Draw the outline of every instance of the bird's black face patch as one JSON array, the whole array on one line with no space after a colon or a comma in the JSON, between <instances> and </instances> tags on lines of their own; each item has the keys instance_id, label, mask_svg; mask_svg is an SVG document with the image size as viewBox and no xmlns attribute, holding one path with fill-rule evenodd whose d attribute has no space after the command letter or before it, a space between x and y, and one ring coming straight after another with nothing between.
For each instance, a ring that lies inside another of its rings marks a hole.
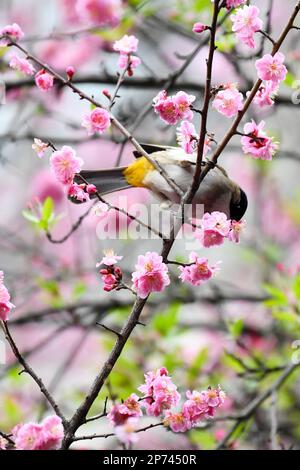
<instances>
[{"instance_id":1,"label":"bird's black face patch","mask_svg":"<svg viewBox=\"0 0 300 470\"><path fill-rule=\"evenodd\" d=\"M241 188L240 191L240 201L237 203L230 202L230 218L231 220L240 221L247 209L248 205L248 201L247 197L245 193Z\"/></svg>"}]
</instances>

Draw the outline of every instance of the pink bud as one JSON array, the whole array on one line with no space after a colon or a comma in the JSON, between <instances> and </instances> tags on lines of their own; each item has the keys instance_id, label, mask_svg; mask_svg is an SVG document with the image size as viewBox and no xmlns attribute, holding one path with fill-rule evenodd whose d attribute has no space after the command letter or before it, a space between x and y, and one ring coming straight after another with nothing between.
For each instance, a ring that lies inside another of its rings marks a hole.
<instances>
[{"instance_id":1,"label":"pink bud","mask_svg":"<svg viewBox=\"0 0 300 470\"><path fill-rule=\"evenodd\" d=\"M121 269L119 267L115 267L114 272L114 274L120 277L122 277L123 274Z\"/></svg>"},{"instance_id":2,"label":"pink bud","mask_svg":"<svg viewBox=\"0 0 300 470\"><path fill-rule=\"evenodd\" d=\"M109 274L109 271L106 269L102 269L98 272L102 275L106 275Z\"/></svg>"},{"instance_id":3,"label":"pink bud","mask_svg":"<svg viewBox=\"0 0 300 470\"><path fill-rule=\"evenodd\" d=\"M193 32L197 33L201 33L206 30L210 28L208 26L203 24L203 23L198 22L194 24L193 28Z\"/></svg>"},{"instance_id":4,"label":"pink bud","mask_svg":"<svg viewBox=\"0 0 300 470\"><path fill-rule=\"evenodd\" d=\"M96 186L92 184L89 184L86 186L86 190L88 194L94 194L98 191L97 190Z\"/></svg>"},{"instance_id":5,"label":"pink bud","mask_svg":"<svg viewBox=\"0 0 300 470\"><path fill-rule=\"evenodd\" d=\"M104 89L102 92L102 94L108 98L109 100L111 99L111 95L108 89Z\"/></svg>"},{"instance_id":6,"label":"pink bud","mask_svg":"<svg viewBox=\"0 0 300 470\"><path fill-rule=\"evenodd\" d=\"M71 81L75 73L75 68L72 66L68 66L66 70L66 73L68 77L68 80Z\"/></svg>"}]
</instances>

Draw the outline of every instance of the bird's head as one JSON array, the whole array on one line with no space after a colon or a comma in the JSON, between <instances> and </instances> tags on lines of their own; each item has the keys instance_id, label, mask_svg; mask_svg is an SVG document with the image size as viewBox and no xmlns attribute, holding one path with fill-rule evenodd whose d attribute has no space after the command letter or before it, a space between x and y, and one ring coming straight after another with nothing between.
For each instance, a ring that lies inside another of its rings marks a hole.
<instances>
[{"instance_id":1,"label":"bird's head","mask_svg":"<svg viewBox=\"0 0 300 470\"><path fill-rule=\"evenodd\" d=\"M248 200L246 195L244 191L240 188L239 189L239 197L232 198L231 202L230 203L230 218L231 220L240 221L245 213L247 209L248 205Z\"/></svg>"}]
</instances>

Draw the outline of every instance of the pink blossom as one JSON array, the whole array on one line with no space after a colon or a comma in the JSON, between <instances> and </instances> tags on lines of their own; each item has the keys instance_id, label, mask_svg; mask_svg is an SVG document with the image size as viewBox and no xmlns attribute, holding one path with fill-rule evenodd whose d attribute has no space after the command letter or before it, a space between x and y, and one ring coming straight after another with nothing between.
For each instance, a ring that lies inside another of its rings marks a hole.
<instances>
[{"instance_id":1,"label":"pink blossom","mask_svg":"<svg viewBox=\"0 0 300 470\"><path fill-rule=\"evenodd\" d=\"M187 154L192 154L196 149L198 140L196 130L194 125L188 121L182 121L181 125L177 128L177 140L179 144Z\"/></svg>"},{"instance_id":2,"label":"pink blossom","mask_svg":"<svg viewBox=\"0 0 300 470\"><path fill-rule=\"evenodd\" d=\"M52 450L60 448L64 435L64 431L61 418L55 415L45 418L41 424L43 432L42 438L43 440L43 450Z\"/></svg>"},{"instance_id":3,"label":"pink blossom","mask_svg":"<svg viewBox=\"0 0 300 470\"><path fill-rule=\"evenodd\" d=\"M18 24L16 23L11 24L13 25L7 25L1 29L0 30L0 37L5 35L9 36L12 40L17 41L21 40L24 36L24 34L22 30ZM0 47L4 47L8 45L9 43L9 39L3 39L0 39Z\"/></svg>"},{"instance_id":4,"label":"pink blossom","mask_svg":"<svg viewBox=\"0 0 300 470\"><path fill-rule=\"evenodd\" d=\"M232 220L231 223L231 227L230 231L228 235L228 239L233 242L238 243L239 243L240 239L240 235L243 229L245 228L246 222L243 220L238 221Z\"/></svg>"},{"instance_id":5,"label":"pink blossom","mask_svg":"<svg viewBox=\"0 0 300 470\"><path fill-rule=\"evenodd\" d=\"M185 119L191 121L193 117L193 113L191 109L191 106L195 99L195 96L188 94L182 91L178 92L175 96L168 97L167 93L164 89L154 98L153 103L154 109L156 113L158 113L161 119L168 124L176 124L181 119Z\"/></svg>"},{"instance_id":6,"label":"pink blossom","mask_svg":"<svg viewBox=\"0 0 300 470\"><path fill-rule=\"evenodd\" d=\"M37 154L39 158L42 158L47 148L49 148L49 144L44 142L41 140L37 138L34 138L34 144L32 144L32 148Z\"/></svg>"},{"instance_id":7,"label":"pink blossom","mask_svg":"<svg viewBox=\"0 0 300 470\"><path fill-rule=\"evenodd\" d=\"M42 91L49 91L53 86L54 81L54 77L50 74L44 70L43 69L36 73L35 78L35 82L38 88Z\"/></svg>"},{"instance_id":8,"label":"pink blossom","mask_svg":"<svg viewBox=\"0 0 300 470\"><path fill-rule=\"evenodd\" d=\"M239 92L235 86L231 85L224 90L222 90L217 93L212 105L217 111L229 118L235 116L239 111L243 109L243 95Z\"/></svg>"},{"instance_id":9,"label":"pink blossom","mask_svg":"<svg viewBox=\"0 0 300 470\"><path fill-rule=\"evenodd\" d=\"M19 427L14 434L15 446L17 450L42 450L43 444L43 430L42 426L32 422L30 422Z\"/></svg>"},{"instance_id":10,"label":"pink blossom","mask_svg":"<svg viewBox=\"0 0 300 470\"><path fill-rule=\"evenodd\" d=\"M271 81L276 85L281 81L285 80L287 73L287 69L284 64L285 56L281 52L277 52L273 57L271 54L266 54L260 59L256 61L255 65L257 70L258 76L261 80Z\"/></svg>"},{"instance_id":11,"label":"pink blossom","mask_svg":"<svg viewBox=\"0 0 300 470\"><path fill-rule=\"evenodd\" d=\"M226 7L228 10L232 8L236 8L242 4L245 3L246 0L226 0Z\"/></svg>"},{"instance_id":12,"label":"pink blossom","mask_svg":"<svg viewBox=\"0 0 300 470\"><path fill-rule=\"evenodd\" d=\"M31 63L25 58L22 58L15 54L13 54L10 58L9 66L13 69L30 76L34 74L35 70Z\"/></svg>"},{"instance_id":13,"label":"pink blossom","mask_svg":"<svg viewBox=\"0 0 300 470\"><path fill-rule=\"evenodd\" d=\"M200 22L198 22L194 24L193 27L192 31L196 33L201 33L210 28L206 25Z\"/></svg>"},{"instance_id":14,"label":"pink blossom","mask_svg":"<svg viewBox=\"0 0 300 470\"><path fill-rule=\"evenodd\" d=\"M80 19L84 22L88 22L97 25L102 25L117 26L120 22L123 11L122 4L122 0L77 0L76 7L76 11Z\"/></svg>"},{"instance_id":15,"label":"pink blossom","mask_svg":"<svg viewBox=\"0 0 300 470\"><path fill-rule=\"evenodd\" d=\"M79 173L83 164L83 159L76 157L75 151L69 146L64 146L59 150L54 152L50 158L50 164L51 168L55 175L58 181L64 184L71 184L76 173Z\"/></svg>"},{"instance_id":16,"label":"pink blossom","mask_svg":"<svg viewBox=\"0 0 300 470\"><path fill-rule=\"evenodd\" d=\"M128 36L126 33L120 40L116 41L115 42L113 46L114 50L121 53L121 54L128 55L132 53L137 51L138 45L139 40L133 35Z\"/></svg>"},{"instance_id":17,"label":"pink blossom","mask_svg":"<svg viewBox=\"0 0 300 470\"><path fill-rule=\"evenodd\" d=\"M129 418L134 417L141 417L143 414L140 405L139 401L139 397L135 394L131 394L129 398L128 398L121 404L113 405L112 409L107 415L109 420L113 426L117 426L125 423Z\"/></svg>"},{"instance_id":18,"label":"pink blossom","mask_svg":"<svg viewBox=\"0 0 300 470\"><path fill-rule=\"evenodd\" d=\"M172 412L169 410L167 410L164 417L164 425L168 427L170 427L171 430L176 433L181 432L185 432L191 428L189 417L182 412Z\"/></svg>"},{"instance_id":19,"label":"pink blossom","mask_svg":"<svg viewBox=\"0 0 300 470\"><path fill-rule=\"evenodd\" d=\"M219 386L217 389L213 389L209 388L208 390L199 392L194 390L193 392L187 391L186 395L188 399L183 405L183 415L191 422L191 426L195 426L201 420L210 418L214 416L217 408L220 408L224 403L226 394L224 393Z\"/></svg>"},{"instance_id":20,"label":"pink blossom","mask_svg":"<svg viewBox=\"0 0 300 470\"><path fill-rule=\"evenodd\" d=\"M15 307L10 301L10 295L8 291L3 282L4 282L4 275L3 271L0 271L0 320L7 321L11 309Z\"/></svg>"},{"instance_id":21,"label":"pink blossom","mask_svg":"<svg viewBox=\"0 0 300 470\"><path fill-rule=\"evenodd\" d=\"M97 192L97 187L93 184L87 184L85 190L86 188L86 192L90 195L96 194Z\"/></svg>"},{"instance_id":22,"label":"pink blossom","mask_svg":"<svg viewBox=\"0 0 300 470\"><path fill-rule=\"evenodd\" d=\"M71 183L71 184L68 189L68 197L79 201L81 202L85 202L89 200L89 195L86 191L86 185L84 184Z\"/></svg>"},{"instance_id":23,"label":"pink blossom","mask_svg":"<svg viewBox=\"0 0 300 470\"><path fill-rule=\"evenodd\" d=\"M194 234L196 239L198 239L205 248L210 247L215 245L219 245L223 244L224 240L228 235L231 227L231 221L227 219L226 214L217 211L210 213L205 213L200 223L202 229L196 230Z\"/></svg>"},{"instance_id":24,"label":"pink blossom","mask_svg":"<svg viewBox=\"0 0 300 470\"><path fill-rule=\"evenodd\" d=\"M254 37L254 33L262 29L263 24L262 20L258 16L260 11L259 11L258 7L245 5L244 7L237 10L235 14L230 17L233 22L232 30L237 34L238 39L251 48L255 47Z\"/></svg>"},{"instance_id":25,"label":"pink blossom","mask_svg":"<svg viewBox=\"0 0 300 470\"><path fill-rule=\"evenodd\" d=\"M115 434L119 441L127 445L136 443L139 440L138 435L136 432L137 428L138 420L137 418L128 418L128 419L124 424L115 427Z\"/></svg>"},{"instance_id":26,"label":"pink blossom","mask_svg":"<svg viewBox=\"0 0 300 470\"><path fill-rule=\"evenodd\" d=\"M170 280L168 274L168 269L166 265L162 260L162 257L155 252L147 252L144 256L141 254L138 258L138 262L136 266L136 271L132 275L133 286L136 290L138 295L142 298L146 298L151 292L161 292L164 288L170 284Z\"/></svg>"},{"instance_id":27,"label":"pink blossom","mask_svg":"<svg viewBox=\"0 0 300 470\"><path fill-rule=\"evenodd\" d=\"M151 371L145 374L145 384L142 385L137 389L144 394L144 398L141 403L146 409L147 416L158 416L165 410L177 405L180 399L180 395L177 391L176 385L172 382L171 377L169 377L167 369L163 367L155 371L156 372Z\"/></svg>"},{"instance_id":28,"label":"pink blossom","mask_svg":"<svg viewBox=\"0 0 300 470\"><path fill-rule=\"evenodd\" d=\"M13 435L15 442L16 450L52 450L57 449L60 447L64 434L61 418L55 415L47 417L41 424L31 422L23 425L17 425L13 430Z\"/></svg>"},{"instance_id":29,"label":"pink blossom","mask_svg":"<svg viewBox=\"0 0 300 470\"><path fill-rule=\"evenodd\" d=\"M123 256L120 256L116 255L112 249L108 249L110 250L104 250L104 255L105 255L100 262L96 264L96 267L98 267L102 265L111 266L115 264L120 260L123 259Z\"/></svg>"},{"instance_id":30,"label":"pink blossom","mask_svg":"<svg viewBox=\"0 0 300 470\"><path fill-rule=\"evenodd\" d=\"M271 81L267 81L265 84L260 87L254 98L254 103L261 107L269 106L273 106L274 102L274 99L276 95L278 90L278 86ZM250 92L247 93L250 94Z\"/></svg>"},{"instance_id":31,"label":"pink blossom","mask_svg":"<svg viewBox=\"0 0 300 470\"><path fill-rule=\"evenodd\" d=\"M210 279L218 269L216 266L209 266L207 258L203 258L198 257L197 253L191 252L189 257L190 263L194 263L187 266L180 266L181 273L179 277L181 280L195 286L199 286L202 282Z\"/></svg>"},{"instance_id":32,"label":"pink blossom","mask_svg":"<svg viewBox=\"0 0 300 470\"><path fill-rule=\"evenodd\" d=\"M100 107L94 109L90 112L85 115L82 122L82 126L86 128L88 132L88 135L92 135L98 132L101 134L105 132L110 126L110 115L108 111Z\"/></svg>"},{"instance_id":33,"label":"pink blossom","mask_svg":"<svg viewBox=\"0 0 300 470\"><path fill-rule=\"evenodd\" d=\"M176 104L171 97L166 98L166 99L158 101L154 104L154 109L155 111L165 123L172 125L177 123L180 118L178 108Z\"/></svg>"},{"instance_id":34,"label":"pink blossom","mask_svg":"<svg viewBox=\"0 0 300 470\"><path fill-rule=\"evenodd\" d=\"M141 63L141 59L139 57L132 55L130 55L120 54L118 64L121 69L129 68L128 69L128 75L131 76L133 75L133 70L138 67Z\"/></svg>"},{"instance_id":35,"label":"pink blossom","mask_svg":"<svg viewBox=\"0 0 300 470\"><path fill-rule=\"evenodd\" d=\"M178 108L179 116L182 119L186 119L189 121L191 121L193 117L193 113L190 108L192 104L195 100L197 98L193 95L189 95L183 91L179 91L176 95L173 96L173 99Z\"/></svg>"},{"instance_id":36,"label":"pink blossom","mask_svg":"<svg viewBox=\"0 0 300 470\"><path fill-rule=\"evenodd\" d=\"M278 147L278 144L273 142L273 138L268 137L264 130L265 121L261 121L258 126L252 118L252 121L245 124L244 129L244 133L251 136L243 136L241 139L242 147L245 154L250 154L253 158L258 159L267 160L271 160L276 151Z\"/></svg>"}]
</instances>

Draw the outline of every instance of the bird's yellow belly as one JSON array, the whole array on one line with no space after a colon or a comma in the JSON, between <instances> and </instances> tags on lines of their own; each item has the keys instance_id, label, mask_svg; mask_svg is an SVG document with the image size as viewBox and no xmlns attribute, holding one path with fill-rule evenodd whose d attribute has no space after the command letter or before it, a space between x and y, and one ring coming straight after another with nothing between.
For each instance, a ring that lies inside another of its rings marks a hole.
<instances>
[{"instance_id":1,"label":"bird's yellow belly","mask_svg":"<svg viewBox=\"0 0 300 470\"><path fill-rule=\"evenodd\" d=\"M144 157L141 157L128 166L124 171L124 176L126 180L131 186L138 187L147 187L147 184L145 184L145 178L148 174L148 173L153 171L154 169L153 165Z\"/></svg>"}]
</instances>

